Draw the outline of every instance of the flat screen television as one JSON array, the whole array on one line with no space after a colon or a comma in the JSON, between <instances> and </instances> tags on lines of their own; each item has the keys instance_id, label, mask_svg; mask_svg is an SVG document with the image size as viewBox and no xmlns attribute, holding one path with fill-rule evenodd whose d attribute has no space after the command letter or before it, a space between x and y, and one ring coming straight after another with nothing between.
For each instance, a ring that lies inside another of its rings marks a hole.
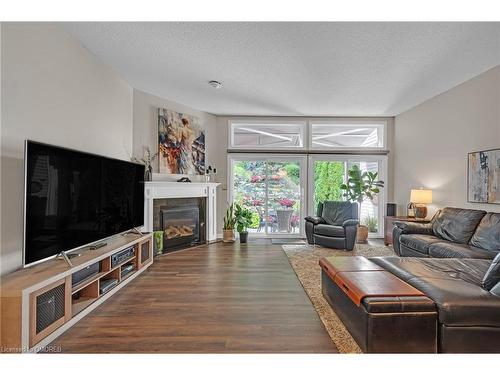
<instances>
[{"instance_id":1,"label":"flat screen television","mask_svg":"<svg viewBox=\"0 0 500 375\"><path fill-rule=\"evenodd\" d=\"M59 253L77 249L106 238L143 225L144 217L144 177L145 167L139 164L31 141L25 141L25 179L23 265L27 266L55 256Z\"/></svg>"}]
</instances>

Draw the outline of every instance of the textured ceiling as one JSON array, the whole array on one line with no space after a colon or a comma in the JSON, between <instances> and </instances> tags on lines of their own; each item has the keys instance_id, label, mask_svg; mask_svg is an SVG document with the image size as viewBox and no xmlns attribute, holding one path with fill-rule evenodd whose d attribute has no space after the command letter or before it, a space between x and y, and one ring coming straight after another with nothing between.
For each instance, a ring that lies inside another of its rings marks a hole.
<instances>
[{"instance_id":1,"label":"textured ceiling","mask_svg":"<svg viewBox=\"0 0 500 375\"><path fill-rule=\"evenodd\" d=\"M117 71L135 88L214 114L321 116L389 116L396 115L493 67L500 64L500 23L205 23L106 23L64 23L64 27L94 53ZM224 86L219 90L212 89L206 82L213 79L221 81Z\"/></svg>"}]
</instances>

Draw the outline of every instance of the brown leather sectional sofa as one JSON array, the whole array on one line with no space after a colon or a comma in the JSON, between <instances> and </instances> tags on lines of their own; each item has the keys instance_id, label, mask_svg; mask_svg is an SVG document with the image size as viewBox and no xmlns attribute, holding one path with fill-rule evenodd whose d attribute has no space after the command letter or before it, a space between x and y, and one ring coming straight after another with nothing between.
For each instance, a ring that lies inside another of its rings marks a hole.
<instances>
[{"instance_id":1,"label":"brown leather sectional sofa","mask_svg":"<svg viewBox=\"0 0 500 375\"><path fill-rule=\"evenodd\" d=\"M369 258L370 262L381 270L389 272L403 282L422 292L421 297L381 295L365 295L358 306L350 299L341 279L333 277L322 266L322 281L323 295L332 306L363 350L367 352L429 352L452 353L500 353L500 214L476 210L446 208L437 213L430 224L397 223L394 229L394 249L399 256ZM347 289L364 289L348 284ZM358 279L358 283L364 283L363 279Z\"/></svg>"}]
</instances>

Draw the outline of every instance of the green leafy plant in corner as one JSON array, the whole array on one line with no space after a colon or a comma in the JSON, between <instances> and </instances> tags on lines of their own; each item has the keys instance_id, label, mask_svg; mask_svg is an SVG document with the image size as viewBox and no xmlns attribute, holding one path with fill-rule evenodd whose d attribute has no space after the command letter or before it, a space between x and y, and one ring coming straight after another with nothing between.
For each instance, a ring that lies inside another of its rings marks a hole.
<instances>
[{"instance_id":1,"label":"green leafy plant in corner","mask_svg":"<svg viewBox=\"0 0 500 375\"><path fill-rule=\"evenodd\" d=\"M238 204L236 204L236 208L234 212L234 216L236 224L236 228L239 233L241 233L246 232L248 227L252 225L252 218L253 214L251 210L245 208Z\"/></svg>"},{"instance_id":2,"label":"green leafy plant in corner","mask_svg":"<svg viewBox=\"0 0 500 375\"><path fill-rule=\"evenodd\" d=\"M384 187L384 182L376 179L378 178L378 172L362 172L358 165L354 165L348 172L348 177L347 184L341 184L340 189L344 191L343 196L352 202L358 202L360 206L365 198L372 200L374 199L374 195L379 193L381 187ZM361 213L361 208L359 211L359 216Z\"/></svg>"},{"instance_id":3,"label":"green leafy plant in corner","mask_svg":"<svg viewBox=\"0 0 500 375\"><path fill-rule=\"evenodd\" d=\"M223 220L223 229L226 230L233 230L235 226L236 222L234 214L234 204L232 204L227 208L225 216Z\"/></svg>"}]
</instances>

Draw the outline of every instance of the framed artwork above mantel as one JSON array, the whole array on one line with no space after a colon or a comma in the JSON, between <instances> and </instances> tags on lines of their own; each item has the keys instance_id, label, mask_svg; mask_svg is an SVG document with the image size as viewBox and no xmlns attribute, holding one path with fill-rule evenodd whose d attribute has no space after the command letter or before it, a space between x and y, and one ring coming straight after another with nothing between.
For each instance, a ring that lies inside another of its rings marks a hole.
<instances>
[{"instance_id":1,"label":"framed artwork above mantel","mask_svg":"<svg viewBox=\"0 0 500 375\"><path fill-rule=\"evenodd\" d=\"M495 149L468 153L468 166L467 189L467 201L471 203L481 203L500 204L500 149Z\"/></svg>"},{"instance_id":2,"label":"framed artwork above mantel","mask_svg":"<svg viewBox=\"0 0 500 375\"><path fill-rule=\"evenodd\" d=\"M158 146L159 172L169 174L196 175L201 175L205 174L205 131L198 117L162 108L158 108Z\"/></svg>"}]
</instances>

